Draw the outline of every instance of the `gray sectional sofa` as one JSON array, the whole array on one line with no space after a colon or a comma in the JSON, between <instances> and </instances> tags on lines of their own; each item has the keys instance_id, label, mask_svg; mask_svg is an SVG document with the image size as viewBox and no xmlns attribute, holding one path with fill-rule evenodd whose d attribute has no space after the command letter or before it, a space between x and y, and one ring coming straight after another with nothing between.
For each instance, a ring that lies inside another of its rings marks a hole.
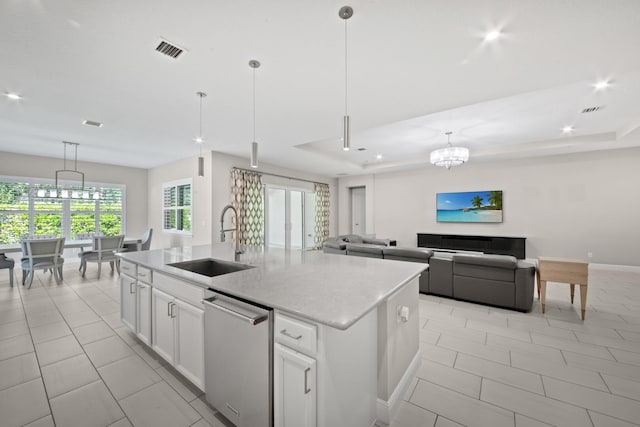
<instances>
[{"instance_id":1,"label":"gray sectional sofa","mask_svg":"<svg viewBox=\"0 0 640 427\"><path fill-rule=\"evenodd\" d=\"M429 249L393 247L383 244L368 243L372 240L382 243L386 240L372 239L360 242L358 238L345 241L341 238L327 240L323 245L323 252L366 257L425 263L429 267L421 274L419 286L420 292L523 311L530 311L533 302L535 266L512 256L501 255L469 254L450 252L435 252Z\"/></svg>"}]
</instances>

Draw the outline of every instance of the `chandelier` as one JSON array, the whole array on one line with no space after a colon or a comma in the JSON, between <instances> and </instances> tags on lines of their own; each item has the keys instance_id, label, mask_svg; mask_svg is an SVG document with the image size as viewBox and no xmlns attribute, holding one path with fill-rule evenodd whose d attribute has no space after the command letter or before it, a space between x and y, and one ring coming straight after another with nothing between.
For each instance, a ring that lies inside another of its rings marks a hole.
<instances>
[{"instance_id":1,"label":"chandelier","mask_svg":"<svg viewBox=\"0 0 640 427\"><path fill-rule=\"evenodd\" d=\"M444 167L449 170L453 166L458 166L469 160L469 152L468 148L462 147L453 147L450 140L451 131L445 133L449 139L446 147L432 151L430 155L430 162L434 165Z\"/></svg>"}]
</instances>

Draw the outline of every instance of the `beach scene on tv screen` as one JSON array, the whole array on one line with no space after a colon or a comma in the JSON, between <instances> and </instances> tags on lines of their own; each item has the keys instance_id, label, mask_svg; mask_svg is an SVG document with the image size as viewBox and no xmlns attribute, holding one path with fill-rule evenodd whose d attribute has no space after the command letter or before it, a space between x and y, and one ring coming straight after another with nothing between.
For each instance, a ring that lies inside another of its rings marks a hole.
<instances>
[{"instance_id":1,"label":"beach scene on tv screen","mask_svg":"<svg viewBox=\"0 0 640 427\"><path fill-rule=\"evenodd\" d=\"M437 222L462 222L485 223L497 223L502 222L502 191L476 191L472 192L437 193Z\"/></svg>"}]
</instances>

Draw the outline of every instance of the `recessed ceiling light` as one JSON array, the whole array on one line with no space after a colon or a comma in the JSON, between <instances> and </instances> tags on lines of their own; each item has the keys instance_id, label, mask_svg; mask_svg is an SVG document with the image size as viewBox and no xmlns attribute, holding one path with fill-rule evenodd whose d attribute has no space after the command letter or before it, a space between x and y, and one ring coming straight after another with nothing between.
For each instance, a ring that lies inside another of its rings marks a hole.
<instances>
[{"instance_id":1,"label":"recessed ceiling light","mask_svg":"<svg viewBox=\"0 0 640 427\"><path fill-rule=\"evenodd\" d=\"M502 34L500 30L494 30L487 33L486 34L484 38L485 41L488 42L494 41L498 39Z\"/></svg>"},{"instance_id":2,"label":"recessed ceiling light","mask_svg":"<svg viewBox=\"0 0 640 427\"><path fill-rule=\"evenodd\" d=\"M203 143L204 141L204 139L203 138L199 136L199 137L194 138L194 141L197 143Z\"/></svg>"},{"instance_id":3,"label":"recessed ceiling light","mask_svg":"<svg viewBox=\"0 0 640 427\"><path fill-rule=\"evenodd\" d=\"M571 126L565 126L562 128L562 132L566 134L568 134L574 131L574 128Z\"/></svg>"},{"instance_id":4,"label":"recessed ceiling light","mask_svg":"<svg viewBox=\"0 0 640 427\"><path fill-rule=\"evenodd\" d=\"M383 158L382 154L377 154L376 157L377 160L381 160Z\"/></svg>"},{"instance_id":5,"label":"recessed ceiling light","mask_svg":"<svg viewBox=\"0 0 640 427\"><path fill-rule=\"evenodd\" d=\"M19 94L10 92L5 92L5 97L6 95L9 99L16 100L20 100L23 98Z\"/></svg>"},{"instance_id":6,"label":"recessed ceiling light","mask_svg":"<svg viewBox=\"0 0 640 427\"><path fill-rule=\"evenodd\" d=\"M611 82L610 84L609 80L600 80L593 85L596 90L603 90L611 86Z\"/></svg>"}]
</instances>

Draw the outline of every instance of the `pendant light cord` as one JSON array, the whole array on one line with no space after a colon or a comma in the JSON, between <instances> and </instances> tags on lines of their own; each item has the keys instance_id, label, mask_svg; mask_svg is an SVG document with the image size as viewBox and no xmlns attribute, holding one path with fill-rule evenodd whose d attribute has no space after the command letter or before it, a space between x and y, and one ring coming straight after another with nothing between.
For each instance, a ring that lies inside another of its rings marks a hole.
<instances>
[{"instance_id":1,"label":"pendant light cord","mask_svg":"<svg viewBox=\"0 0 640 427\"><path fill-rule=\"evenodd\" d=\"M253 142L257 141L256 140L256 87L256 68L253 68Z\"/></svg>"},{"instance_id":2,"label":"pendant light cord","mask_svg":"<svg viewBox=\"0 0 640 427\"><path fill-rule=\"evenodd\" d=\"M347 21L345 18L344 22L345 26L345 116L349 115L348 114L348 59L348 54L347 31Z\"/></svg>"},{"instance_id":3,"label":"pendant light cord","mask_svg":"<svg viewBox=\"0 0 640 427\"><path fill-rule=\"evenodd\" d=\"M199 112L199 136L202 141L202 101L203 95L199 94L200 99ZM203 142L200 142L200 157L202 157L202 148Z\"/></svg>"}]
</instances>

